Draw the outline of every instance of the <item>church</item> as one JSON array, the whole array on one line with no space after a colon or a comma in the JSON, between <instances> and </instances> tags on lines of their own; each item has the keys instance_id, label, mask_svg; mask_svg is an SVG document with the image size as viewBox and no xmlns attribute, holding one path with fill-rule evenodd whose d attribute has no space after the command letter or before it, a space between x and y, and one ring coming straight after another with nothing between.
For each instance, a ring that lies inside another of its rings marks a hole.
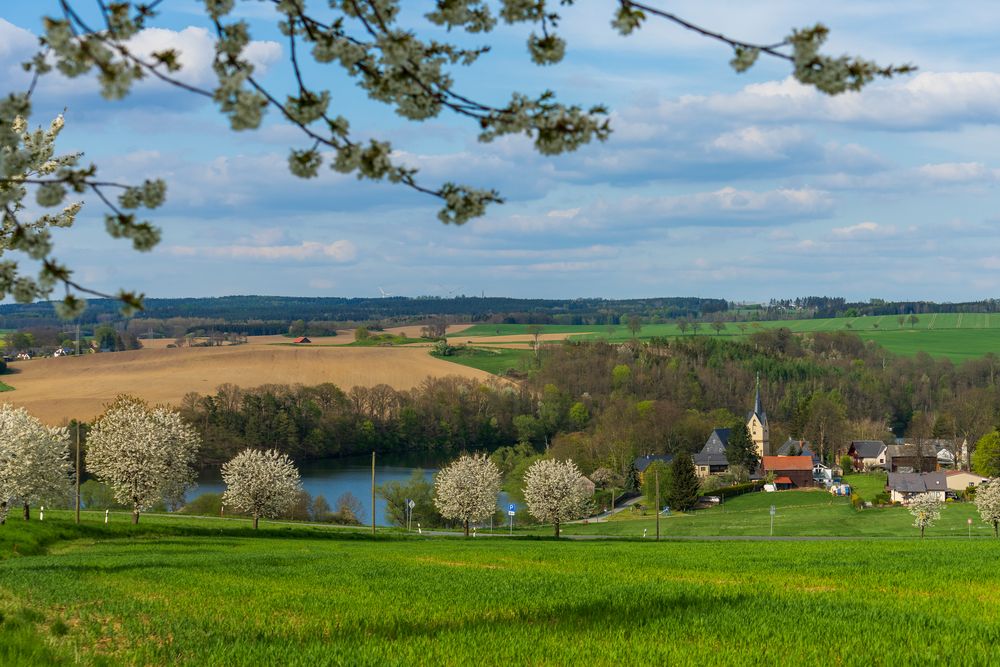
<instances>
[{"instance_id":1,"label":"church","mask_svg":"<svg viewBox=\"0 0 1000 667\"><path fill-rule=\"evenodd\" d=\"M701 478L728 471L729 466L726 450L731 429L727 428L718 428L713 430L702 450L693 456L697 473ZM760 380L758 374L753 410L747 415L746 424L755 448L758 458L762 461L764 457L770 455L769 430L766 412L763 407L760 388Z\"/></svg>"}]
</instances>

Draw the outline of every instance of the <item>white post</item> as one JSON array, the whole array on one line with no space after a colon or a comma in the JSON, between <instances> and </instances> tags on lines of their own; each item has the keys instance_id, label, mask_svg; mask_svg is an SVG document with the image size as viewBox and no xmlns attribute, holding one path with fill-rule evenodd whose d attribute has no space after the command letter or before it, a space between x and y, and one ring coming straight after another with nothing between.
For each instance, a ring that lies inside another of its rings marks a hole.
<instances>
[{"instance_id":1,"label":"white post","mask_svg":"<svg viewBox=\"0 0 1000 667\"><path fill-rule=\"evenodd\" d=\"M417 526L418 524L418 534L421 534L422 536L422 530L421 525L418 521Z\"/></svg>"},{"instance_id":2,"label":"white post","mask_svg":"<svg viewBox=\"0 0 1000 667\"><path fill-rule=\"evenodd\" d=\"M42 521L44 520L44 506L40 506L39 516L39 520Z\"/></svg>"},{"instance_id":3,"label":"white post","mask_svg":"<svg viewBox=\"0 0 1000 667\"><path fill-rule=\"evenodd\" d=\"M105 515L105 519L104 523L107 524L108 524L109 520L109 509L106 509Z\"/></svg>"}]
</instances>

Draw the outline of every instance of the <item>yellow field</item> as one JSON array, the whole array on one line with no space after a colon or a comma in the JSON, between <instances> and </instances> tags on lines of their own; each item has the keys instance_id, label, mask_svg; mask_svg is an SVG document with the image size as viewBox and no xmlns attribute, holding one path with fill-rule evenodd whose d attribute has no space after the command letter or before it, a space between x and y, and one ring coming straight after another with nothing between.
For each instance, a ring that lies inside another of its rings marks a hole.
<instances>
[{"instance_id":1,"label":"yellow field","mask_svg":"<svg viewBox=\"0 0 1000 667\"><path fill-rule=\"evenodd\" d=\"M355 386L372 386L384 383L398 389L410 389L430 376L439 377L449 375L485 379L493 377L488 373L431 357L423 347L301 347L268 345L265 337L256 337L247 345L143 350L72 357L38 359L10 364L13 374L3 377L16 390L0 395L0 401L26 407L42 420L55 425L72 418L89 419L99 414L106 403L119 393L130 393L155 403L177 404L187 392L213 393L220 384L230 383L247 388L268 384L296 384L313 385L331 381L346 391Z\"/></svg>"}]
</instances>

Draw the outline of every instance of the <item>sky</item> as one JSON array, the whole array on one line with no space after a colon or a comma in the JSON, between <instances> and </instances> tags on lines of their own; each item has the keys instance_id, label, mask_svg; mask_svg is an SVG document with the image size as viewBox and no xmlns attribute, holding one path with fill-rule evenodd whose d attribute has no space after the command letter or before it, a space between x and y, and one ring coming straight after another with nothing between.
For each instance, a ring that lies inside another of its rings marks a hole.
<instances>
[{"instance_id":1,"label":"sky","mask_svg":"<svg viewBox=\"0 0 1000 667\"><path fill-rule=\"evenodd\" d=\"M336 65L312 66L305 72L313 86L332 90L332 110L349 119L355 137L389 139L400 162L420 169L419 180L433 187L449 180L499 190L507 202L461 227L437 221L438 201L394 185L362 181L324 169L318 179L298 180L286 171L288 149L307 147L300 134L271 113L258 131L234 133L212 103L155 82L141 82L124 101L105 102L92 78L44 77L37 91L32 125L43 124L66 109L60 151L82 151L106 179L162 178L168 182L168 202L149 216L163 231L163 241L149 254L105 234L101 205L88 200L74 228L56 233L56 256L70 264L80 282L99 290L135 289L153 297L253 294L316 296L447 296L457 294L546 298L696 296L755 301L808 295L958 301L996 297L1000 288L1000 52L996 39L1000 8L995 2L889 2L670 2L680 16L743 40L770 43L820 20L832 29L826 53L862 55L882 63L914 63L919 72L832 98L792 81L787 63L764 58L748 73L733 72L727 47L653 18L634 36L620 37L609 25L615 3L590 0L564 9L560 33L569 42L563 63L546 67L533 66L524 45L530 26L502 26L491 35L450 36L421 17L430 3L407 0L401 21L423 35L493 46L476 66L455 69L456 87L470 97L501 106L515 90L534 95L551 88L563 102L610 107L613 133L609 139L554 158L537 154L523 136L480 144L474 124L449 114L415 124L369 98ZM161 14L135 44L146 52L171 46L181 52L185 81L211 86L212 40L198 1L164 0ZM42 16L59 13L55 0L6 0L0 4L0 93L23 89L27 80L19 65L36 50ZM242 0L237 14L249 21L253 42L248 53L270 88L286 94L293 83L287 45L266 2ZM327 3L311 2L321 16Z\"/></svg>"}]
</instances>

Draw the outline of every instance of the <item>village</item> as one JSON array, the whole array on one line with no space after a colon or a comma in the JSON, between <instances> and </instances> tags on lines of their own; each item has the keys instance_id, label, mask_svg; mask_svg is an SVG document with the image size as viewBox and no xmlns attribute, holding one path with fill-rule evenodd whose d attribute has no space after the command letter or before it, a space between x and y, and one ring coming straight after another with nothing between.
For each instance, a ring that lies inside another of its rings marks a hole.
<instances>
[{"instance_id":1,"label":"village","mask_svg":"<svg viewBox=\"0 0 1000 667\"><path fill-rule=\"evenodd\" d=\"M911 441L905 438L893 438L888 442L877 440L851 440L835 446L825 458L820 456L809 441L790 437L777 447L772 447L767 415L763 403L758 379L753 408L748 412L745 425L752 444L752 457L742 457L754 463L751 469L733 459L734 453L730 441L733 428L714 428L703 446L693 457L696 472L706 493L701 497L702 505L720 502L710 491L724 479L735 484L749 485L748 490L772 493L790 490L823 489L834 495L854 496L850 485L844 482L844 475L863 473L885 480L884 491L872 499L859 501L860 507L870 507L876 504L908 505L917 498L929 498L939 502L969 500L973 492L990 478L970 472L969 446L967 440L934 438ZM639 456L632 463L641 480L652 463L670 464L676 457L669 454Z\"/></svg>"}]
</instances>

